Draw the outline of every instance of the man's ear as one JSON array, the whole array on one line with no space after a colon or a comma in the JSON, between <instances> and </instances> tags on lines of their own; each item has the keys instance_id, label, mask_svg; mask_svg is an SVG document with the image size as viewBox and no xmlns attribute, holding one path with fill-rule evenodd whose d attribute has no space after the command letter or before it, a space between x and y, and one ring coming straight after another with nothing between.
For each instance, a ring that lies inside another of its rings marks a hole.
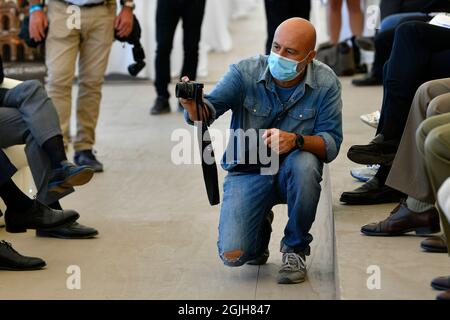
<instances>
[{"instance_id":1,"label":"man's ear","mask_svg":"<svg viewBox=\"0 0 450 320\"><path fill-rule=\"evenodd\" d=\"M309 55L308 60L308 64L311 63L316 56L316 52L317 54L316 50L313 50Z\"/></svg>"}]
</instances>

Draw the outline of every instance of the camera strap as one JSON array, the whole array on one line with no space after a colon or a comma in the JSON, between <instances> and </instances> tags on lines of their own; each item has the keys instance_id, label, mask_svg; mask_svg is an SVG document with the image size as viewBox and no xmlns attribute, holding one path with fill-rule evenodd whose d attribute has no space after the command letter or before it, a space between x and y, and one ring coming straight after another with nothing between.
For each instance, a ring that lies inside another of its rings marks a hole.
<instances>
[{"instance_id":1,"label":"camera strap","mask_svg":"<svg viewBox=\"0 0 450 320\"><path fill-rule=\"evenodd\" d=\"M208 127L205 121L200 121L201 125L201 128L198 128L198 140L201 159L202 165L203 176L208 198L209 201L212 206L220 203L220 197L218 183L218 177L217 166L215 160L215 156L209 132ZM200 89L198 94L196 98L197 114L197 118L200 119L200 110L203 106L202 97L202 93ZM206 163L205 159L205 154L212 158Z\"/></svg>"}]
</instances>

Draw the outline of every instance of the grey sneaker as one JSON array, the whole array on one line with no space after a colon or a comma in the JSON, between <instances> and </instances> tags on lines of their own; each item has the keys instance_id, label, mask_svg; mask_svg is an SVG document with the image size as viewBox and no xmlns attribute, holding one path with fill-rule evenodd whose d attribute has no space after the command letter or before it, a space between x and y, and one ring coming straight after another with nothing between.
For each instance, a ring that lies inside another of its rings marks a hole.
<instances>
[{"instance_id":1,"label":"grey sneaker","mask_svg":"<svg viewBox=\"0 0 450 320\"><path fill-rule=\"evenodd\" d=\"M293 284L300 283L305 281L307 271L306 268L306 259L304 254L290 253L283 253L282 261L282 265L280 269L278 274L277 281L280 284Z\"/></svg>"}]
</instances>

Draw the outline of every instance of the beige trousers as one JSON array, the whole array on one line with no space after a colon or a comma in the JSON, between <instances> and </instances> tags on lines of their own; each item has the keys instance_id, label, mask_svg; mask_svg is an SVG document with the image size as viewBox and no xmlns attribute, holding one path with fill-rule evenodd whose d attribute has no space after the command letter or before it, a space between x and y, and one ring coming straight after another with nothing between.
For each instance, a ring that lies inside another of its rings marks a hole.
<instances>
[{"instance_id":1,"label":"beige trousers","mask_svg":"<svg viewBox=\"0 0 450 320\"><path fill-rule=\"evenodd\" d=\"M107 4L93 7L80 8L80 28L73 28L74 14L66 3L55 0L50 0L48 7L49 30L46 42L46 63L48 70L48 93L56 107L60 121L66 147L70 140L70 121L72 105L72 88L75 72L75 65L78 57L79 88L76 106L77 130L73 146L76 151L91 149L95 142L95 131L99 115L99 110L101 98L101 91L110 51L114 38L114 21L116 14L116 6L115 1L111 1Z\"/></svg>"},{"instance_id":2,"label":"beige trousers","mask_svg":"<svg viewBox=\"0 0 450 320\"><path fill-rule=\"evenodd\" d=\"M443 183L450 175L450 113L446 113L428 118L420 125L416 133L417 147L419 151L425 159L425 163L428 176L433 192L436 198L437 192ZM447 217L443 214L442 210L438 207L440 214L441 221L447 241L448 248L450 248L450 226ZM437 97L436 99L447 96L446 103L450 103L450 93Z\"/></svg>"},{"instance_id":3,"label":"beige trousers","mask_svg":"<svg viewBox=\"0 0 450 320\"><path fill-rule=\"evenodd\" d=\"M436 201L434 193L426 172L425 163L423 158L416 146L416 130L425 119L432 116L450 112L450 78L445 78L424 83L418 89L414 98L408 118L398 150L389 175L387 179L386 184L418 200L432 204Z\"/></svg>"}]
</instances>

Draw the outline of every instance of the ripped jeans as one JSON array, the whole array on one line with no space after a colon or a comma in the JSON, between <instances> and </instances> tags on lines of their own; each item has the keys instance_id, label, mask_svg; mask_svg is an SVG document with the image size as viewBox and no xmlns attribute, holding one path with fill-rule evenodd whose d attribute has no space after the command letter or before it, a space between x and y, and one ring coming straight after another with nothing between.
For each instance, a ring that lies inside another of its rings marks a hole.
<instances>
[{"instance_id":1,"label":"ripped jeans","mask_svg":"<svg viewBox=\"0 0 450 320\"><path fill-rule=\"evenodd\" d=\"M277 204L288 204L288 220L281 243L280 252L292 252L309 254L309 245L313 238L309 232L315 217L321 190L321 186L323 163L313 154L296 150L289 155L282 163L277 175L261 175L257 173L231 172L225 177L223 202L220 215L218 247L219 255L226 266L241 266L247 262L263 255L270 241L271 227L268 217L273 206Z\"/></svg>"}]
</instances>

